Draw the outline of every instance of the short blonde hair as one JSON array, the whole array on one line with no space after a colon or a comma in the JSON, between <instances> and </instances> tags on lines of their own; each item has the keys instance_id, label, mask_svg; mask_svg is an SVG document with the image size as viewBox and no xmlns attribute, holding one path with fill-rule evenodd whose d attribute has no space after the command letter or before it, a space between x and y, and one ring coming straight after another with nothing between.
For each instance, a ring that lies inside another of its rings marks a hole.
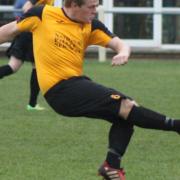
<instances>
[{"instance_id":1,"label":"short blonde hair","mask_svg":"<svg viewBox=\"0 0 180 180\"><path fill-rule=\"evenodd\" d=\"M70 7L72 2L76 3L78 6L81 6L86 3L84 2L87 0L64 0L64 6L66 7Z\"/></svg>"}]
</instances>

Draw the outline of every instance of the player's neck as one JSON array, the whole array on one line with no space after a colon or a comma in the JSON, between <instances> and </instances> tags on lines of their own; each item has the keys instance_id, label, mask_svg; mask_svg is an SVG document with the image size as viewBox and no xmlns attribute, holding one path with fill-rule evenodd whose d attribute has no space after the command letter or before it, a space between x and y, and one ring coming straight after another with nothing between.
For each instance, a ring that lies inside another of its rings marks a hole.
<instances>
[{"instance_id":1,"label":"player's neck","mask_svg":"<svg viewBox=\"0 0 180 180\"><path fill-rule=\"evenodd\" d=\"M71 20L77 23L81 23L78 19L77 17L76 19L76 16L74 12L70 9L65 7L63 7L63 10L66 16Z\"/></svg>"}]
</instances>

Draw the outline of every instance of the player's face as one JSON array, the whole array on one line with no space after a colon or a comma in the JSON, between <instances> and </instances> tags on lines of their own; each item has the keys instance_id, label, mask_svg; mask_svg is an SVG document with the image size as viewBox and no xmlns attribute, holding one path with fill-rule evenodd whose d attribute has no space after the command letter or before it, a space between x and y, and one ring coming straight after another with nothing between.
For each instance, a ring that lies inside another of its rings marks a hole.
<instances>
[{"instance_id":1,"label":"player's face","mask_svg":"<svg viewBox=\"0 0 180 180\"><path fill-rule=\"evenodd\" d=\"M97 8L99 4L99 0L85 0L85 4L84 4L80 7L78 7L78 10L76 12L76 17L78 20L79 21L85 23L91 23L91 22L95 17L97 12Z\"/></svg>"}]
</instances>

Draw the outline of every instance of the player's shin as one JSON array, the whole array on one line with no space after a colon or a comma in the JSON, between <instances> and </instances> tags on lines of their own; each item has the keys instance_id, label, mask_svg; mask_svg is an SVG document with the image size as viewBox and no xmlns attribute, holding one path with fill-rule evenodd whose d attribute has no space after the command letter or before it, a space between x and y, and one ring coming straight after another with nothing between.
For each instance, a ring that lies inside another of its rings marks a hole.
<instances>
[{"instance_id":1,"label":"player's shin","mask_svg":"<svg viewBox=\"0 0 180 180\"><path fill-rule=\"evenodd\" d=\"M5 76L7 76L13 74L13 72L12 68L8 65L4 65L0 67L0 79L4 77Z\"/></svg>"},{"instance_id":2,"label":"player's shin","mask_svg":"<svg viewBox=\"0 0 180 180\"><path fill-rule=\"evenodd\" d=\"M144 128L153 129L164 130L171 131L175 131L179 133L180 133L180 122L179 120L175 120L167 117L166 116L159 113L153 111L149 109L142 107L133 106L133 107L127 119L127 121L128 121L132 123L137 126Z\"/></svg>"},{"instance_id":3,"label":"player's shin","mask_svg":"<svg viewBox=\"0 0 180 180\"><path fill-rule=\"evenodd\" d=\"M107 154L106 161L112 168L118 169L120 168L121 158L124 154L126 150L132 136L133 132L133 126L127 123L127 122L123 122L121 123L113 124L110 130L109 135L109 150Z\"/></svg>"}]
</instances>

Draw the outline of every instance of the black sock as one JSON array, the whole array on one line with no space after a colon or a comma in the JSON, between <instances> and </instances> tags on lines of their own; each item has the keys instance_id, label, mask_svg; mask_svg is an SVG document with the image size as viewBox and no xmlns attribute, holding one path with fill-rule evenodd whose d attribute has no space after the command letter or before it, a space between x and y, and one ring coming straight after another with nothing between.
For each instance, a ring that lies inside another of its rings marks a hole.
<instances>
[{"instance_id":1,"label":"black sock","mask_svg":"<svg viewBox=\"0 0 180 180\"><path fill-rule=\"evenodd\" d=\"M29 105L32 105L30 106L35 107L37 103L37 99L39 92L40 89L39 86L37 78L36 69L33 69L31 74L30 85L30 94Z\"/></svg>"},{"instance_id":2,"label":"black sock","mask_svg":"<svg viewBox=\"0 0 180 180\"><path fill-rule=\"evenodd\" d=\"M174 130L180 134L180 120L174 120L174 127L173 125Z\"/></svg>"},{"instance_id":3,"label":"black sock","mask_svg":"<svg viewBox=\"0 0 180 180\"><path fill-rule=\"evenodd\" d=\"M130 122L134 123L133 124L143 128L153 129L164 130L171 131L175 131L180 132L180 121L171 119L167 117L166 116L153 111L145 108L144 107L140 107L134 106L131 111L129 115L127 120Z\"/></svg>"},{"instance_id":4,"label":"black sock","mask_svg":"<svg viewBox=\"0 0 180 180\"><path fill-rule=\"evenodd\" d=\"M8 65L3 65L5 66L1 66L0 69L0 79L4 77L5 76L7 76L13 74L13 72L12 68Z\"/></svg>"},{"instance_id":5,"label":"black sock","mask_svg":"<svg viewBox=\"0 0 180 180\"><path fill-rule=\"evenodd\" d=\"M107 154L106 161L110 167L111 167L115 169L120 169L120 163L121 159L120 155L115 152L112 151L111 153L111 149Z\"/></svg>"},{"instance_id":6,"label":"black sock","mask_svg":"<svg viewBox=\"0 0 180 180\"><path fill-rule=\"evenodd\" d=\"M109 165L113 168L118 169L120 168L121 159L123 156L127 148L133 133L134 129L133 130L133 125L129 123L126 121L119 119L119 123L114 123L111 127L109 134L109 150L107 154L106 160Z\"/></svg>"}]
</instances>

